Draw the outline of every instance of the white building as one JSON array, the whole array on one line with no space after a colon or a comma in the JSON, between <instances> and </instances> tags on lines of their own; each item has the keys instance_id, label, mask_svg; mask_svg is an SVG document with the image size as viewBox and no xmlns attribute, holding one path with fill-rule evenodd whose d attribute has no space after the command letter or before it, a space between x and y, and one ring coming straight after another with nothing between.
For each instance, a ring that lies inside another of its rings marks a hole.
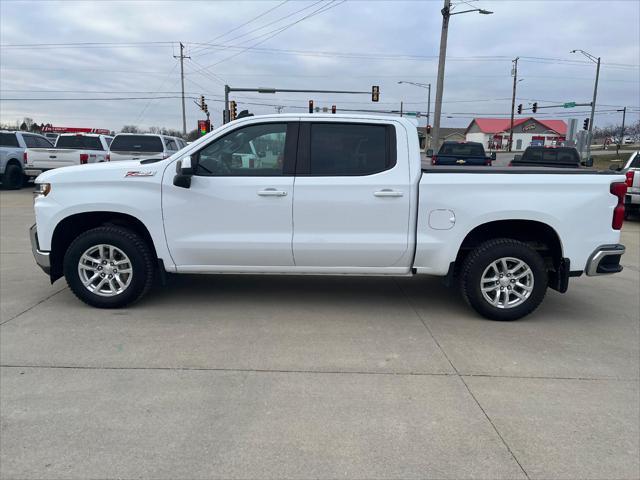
<instances>
[{"instance_id":1,"label":"white building","mask_svg":"<svg viewBox=\"0 0 640 480\"><path fill-rule=\"evenodd\" d=\"M554 145L558 142L566 140L567 124L562 120L552 120L529 118L514 119L513 130L513 150L522 150L531 145ZM465 136L466 140L482 143L486 149L506 150L508 146L510 127L510 118L474 118L466 129Z\"/></svg>"}]
</instances>

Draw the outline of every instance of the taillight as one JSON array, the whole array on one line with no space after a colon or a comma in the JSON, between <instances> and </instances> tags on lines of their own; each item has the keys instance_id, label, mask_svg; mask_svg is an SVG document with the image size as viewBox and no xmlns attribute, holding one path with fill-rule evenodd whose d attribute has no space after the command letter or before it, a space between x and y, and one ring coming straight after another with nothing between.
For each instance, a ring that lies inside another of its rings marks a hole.
<instances>
[{"instance_id":1,"label":"taillight","mask_svg":"<svg viewBox=\"0 0 640 480\"><path fill-rule=\"evenodd\" d=\"M109 162L110 160L110 154L106 154L105 159L105 161Z\"/></svg>"},{"instance_id":2,"label":"taillight","mask_svg":"<svg viewBox=\"0 0 640 480\"><path fill-rule=\"evenodd\" d=\"M26 166L28 159L28 155L26 149L23 153L23 164L25 164Z\"/></svg>"},{"instance_id":3,"label":"taillight","mask_svg":"<svg viewBox=\"0 0 640 480\"><path fill-rule=\"evenodd\" d=\"M432 165L436 165L437 160L437 156L435 155L433 155L431 159L431 163Z\"/></svg>"},{"instance_id":4,"label":"taillight","mask_svg":"<svg viewBox=\"0 0 640 480\"><path fill-rule=\"evenodd\" d=\"M485 162L486 167L487 166L491 166L492 164L491 159L487 159Z\"/></svg>"},{"instance_id":5,"label":"taillight","mask_svg":"<svg viewBox=\"0 0 640 480\"><path fill-rule=\"evenodd\" d=\"M625 196L627 189L627 184L624 182L616 182L611 184L610 189L610 193L616 196L618 200L618 202L613 211L612 228L615 230L620 230L623 224L625 213L624 202Z\"/></svg>"},{"instance_id":6,"label":"taillight","mask_svg":"<svg viewBox=\"0 0 640 480\"><path fill-rule=\"evenodd\" d=\"M80 164L88 164L89 154L85 153L81 153L80 156Z\"/></svg>"},{"instance_id":7,"label":"taillight","mask_svg":"<svg viewBox=\"0 0 640 480\"><path fill-rule=\"evenodd\" d=\"M634 176L634 171L631 170L626 172L626 184L628 188L631 188L633 184Z\"/></svg>"}]
</instances>

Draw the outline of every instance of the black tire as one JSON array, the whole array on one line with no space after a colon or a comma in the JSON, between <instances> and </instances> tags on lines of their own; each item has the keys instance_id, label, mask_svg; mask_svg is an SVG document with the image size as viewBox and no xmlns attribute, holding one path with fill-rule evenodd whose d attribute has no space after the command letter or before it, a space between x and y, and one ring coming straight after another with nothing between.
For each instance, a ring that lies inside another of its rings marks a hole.
<instances>
[{"instance_id":1,"label":"black tire","mask_svg":"<svg viewBox=\"0 0 640 480\"><path fill-rule=\"evenodd\" d=\"M139 300L150 288L153 282L154 274L154 257L149 247L142 238L135 233L125 228L117 226L103 226L85 232L77 237L71 244L65 254L63 264L64 275L71 290L78 298L89 305L100 308L120 308ZM92 247L101 244L112 245L126 254L131 262L132 275L129 285L120 293L110 296L101 296L92 292L84 286L77 268L83 253Z\"/></svg>"},{"instance_id":2,"label":"black tire","mask_svg":"<svg viewBox=\"0 0 640 480\"><path fill-rule=\"evenodd\" d=\"M541 255L525 243L507 238L501 238L486 241L469 253L462 265L460 278L462 294L468 304L484 317L494 320L505 321L517 320L533 312L541 303L545 295L548 283L548 274L546 265ZM518 305L508 308L500 308L492 304L484 297L481 287L481 280L486 269L495 261L507 257L511 257L525 262L531 270L533 277L533 288L529 296Z\"/></svg>"},{"instance_id":3,"label":"black tire","mask_svg":"<svg viewBox=\"0 0 640 480\"><path fill-rule=\"evenodd\" d=\"M22 188L23 184L23 174L22 170L19 166L14 163L10 163L12 164L7 165L3 177L3 188L10 190L16 190Z\"/></svg>"}]
</instances>

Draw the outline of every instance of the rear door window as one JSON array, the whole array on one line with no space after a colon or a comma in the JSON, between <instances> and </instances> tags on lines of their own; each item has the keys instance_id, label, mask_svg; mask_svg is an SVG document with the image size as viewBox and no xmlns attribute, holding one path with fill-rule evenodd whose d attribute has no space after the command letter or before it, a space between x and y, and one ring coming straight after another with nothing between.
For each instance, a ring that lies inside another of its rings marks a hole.
<instances>
[{"instance_id":1,"label":"rear door window","mask_svg":"<svg viewBox=\"0 0 640 480\"><path fill-rule=\"evenodd\" d=\"M112 142L110 149L112 151L129 151L152 152L160 153L164 151L163 145L160 137L155 136L135 135L117 135Z\"/></svg>"},{"instance_id":2,"label":"rear door window","mask_svg":"<svg viewBox=\"0 0 640 480\"><path fill-rule=\"evenodd\" d=\"M0 133L0 146L5 147L19 147L19 144L16 136L15 133Z\"/></svg>"},{"instance_id":3,"label":"rear door window","mask_svg":"<svg viewBox=\"0 0 640 480\"><path fill-rule=\"evenodd\" d=\"M71 136L59 136L56 146L58 148L74 149L91 150L103 150L99 137L94 137L79 135L75 135Z\"/></svg>"},{"instance_id":4,"label":"rear door window","mask_svg":"<svg viewBox=\"0 0 640 480\"><path fill-rule=\"evenodd\" d=\"M166 139L166 146L167 150L172 151L177 151L178 149L176 142L174 139Z\"/></svg>"},{"instance_id":5,"label":"rear door window","mask_svg":"<svg viewBox=\"0 0 640 480\"><path fill-rule=\"evenodd\" d=\"M368 175L380 172L392 168L395 163L390 155L389 140L389 128L385 125L332 123L311 123L310 132L309 175L338 176Z\"/></svg>"}]
</instances>

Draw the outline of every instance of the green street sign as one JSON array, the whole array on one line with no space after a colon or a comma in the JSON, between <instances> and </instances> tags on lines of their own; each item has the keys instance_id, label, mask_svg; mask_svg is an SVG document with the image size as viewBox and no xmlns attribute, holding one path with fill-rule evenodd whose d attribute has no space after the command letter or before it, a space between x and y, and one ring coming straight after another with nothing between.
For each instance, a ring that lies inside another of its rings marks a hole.
<instances>
[{"instance_id":1,"label":"green street sign","mask_svg":"<svg viewBox=\"0 0 640 480\"><path fill-rule=\"evenodd\" d=\"M576 106L576 102L566 102L568 103L564 103L563 106L565 108L572 108Z\"/></svg>"}]
</instances>

